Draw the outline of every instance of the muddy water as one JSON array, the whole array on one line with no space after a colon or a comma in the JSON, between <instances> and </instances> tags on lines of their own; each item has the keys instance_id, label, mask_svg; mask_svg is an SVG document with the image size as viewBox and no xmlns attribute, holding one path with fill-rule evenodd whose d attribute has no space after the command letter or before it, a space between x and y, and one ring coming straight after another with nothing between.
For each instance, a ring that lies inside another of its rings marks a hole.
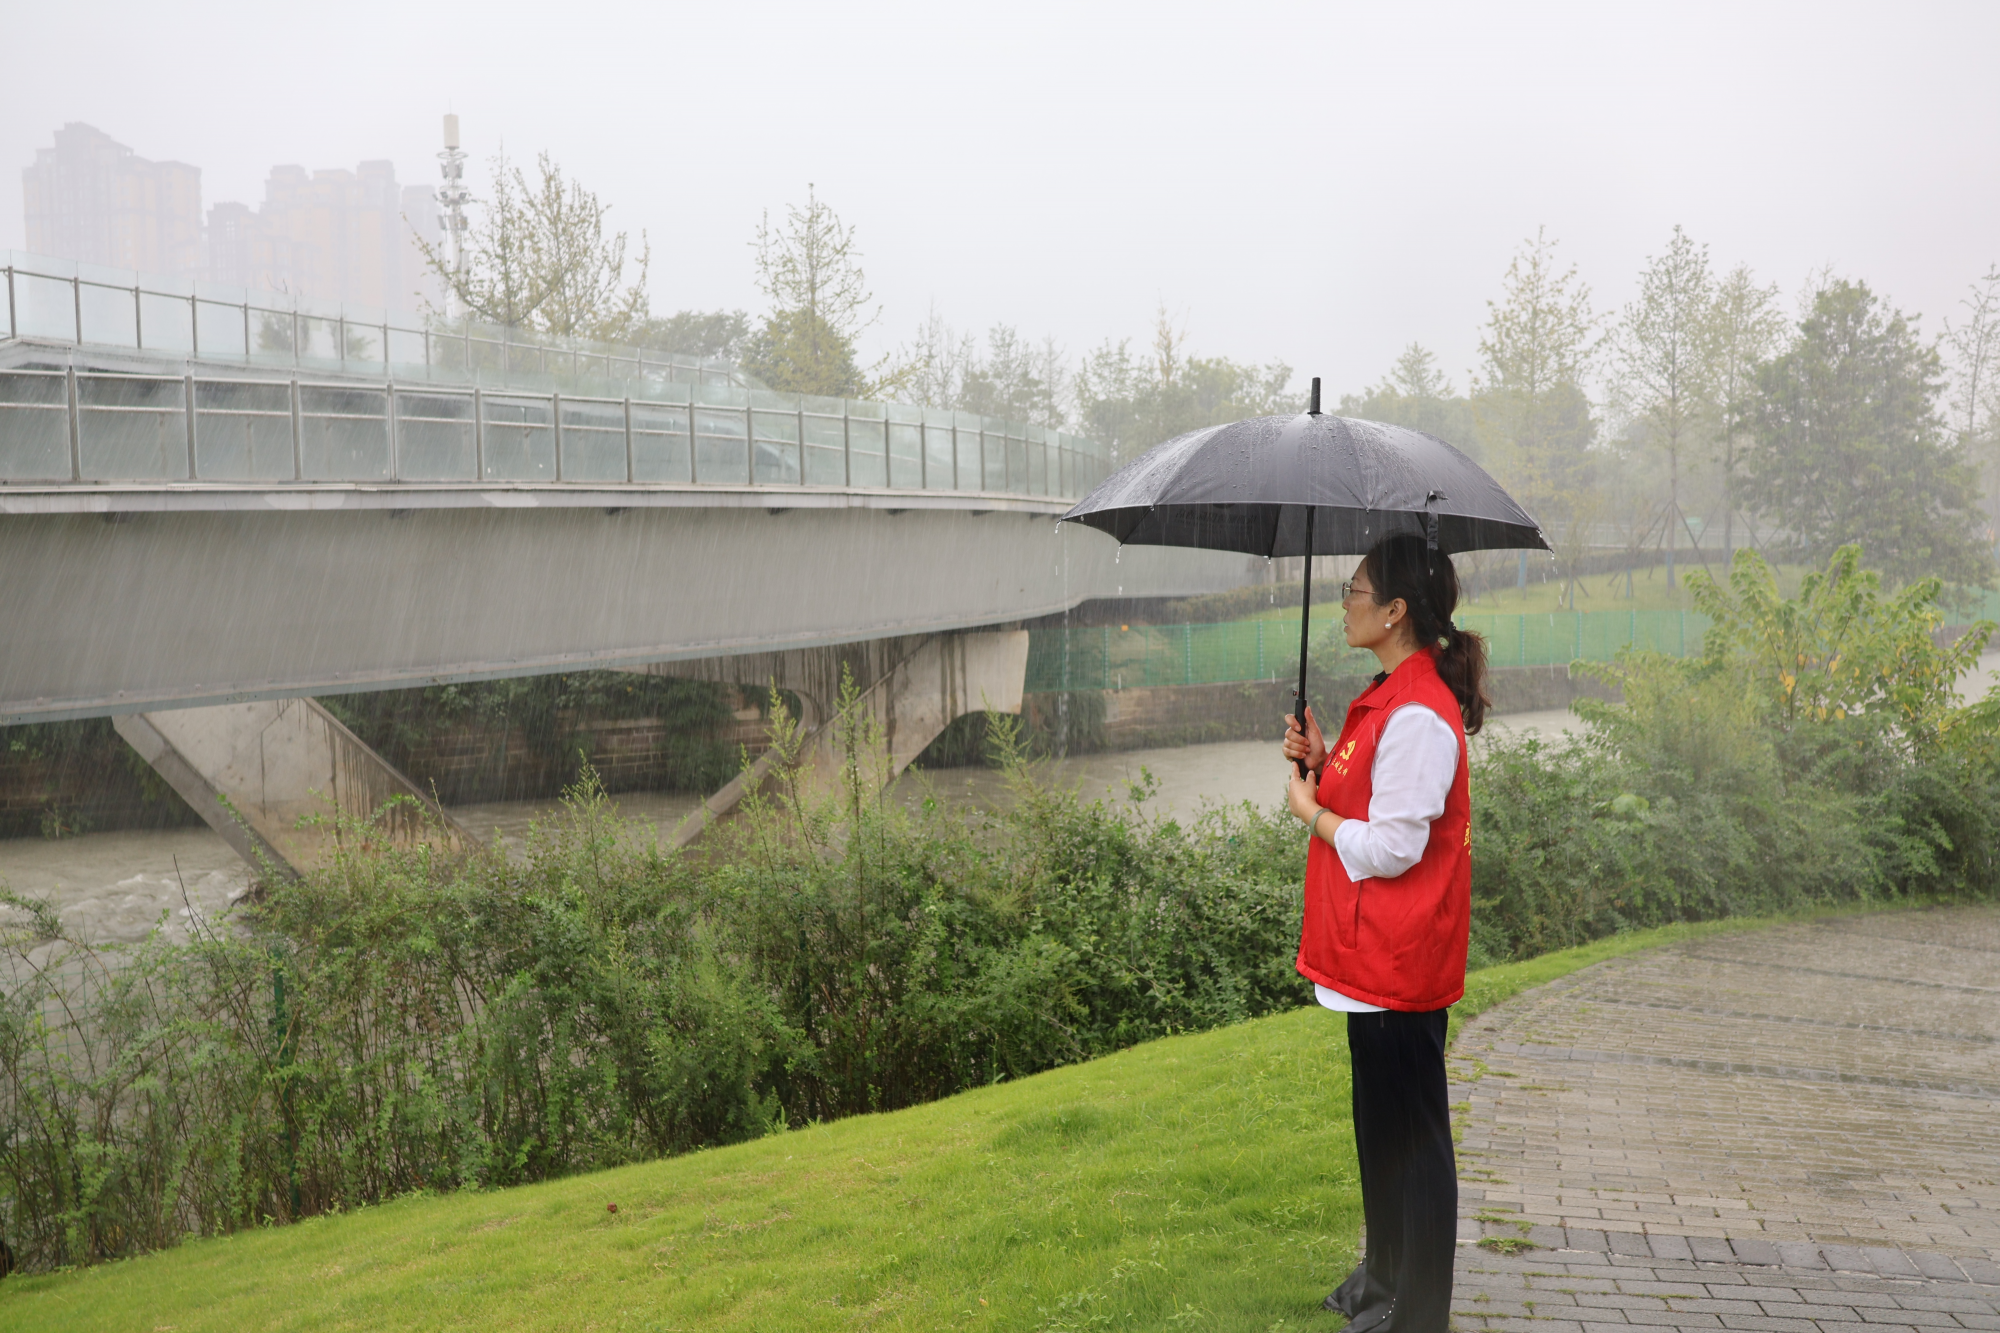
<instances>
[{"instance_id":1,"label":"muddy water","mask_svg":"<svg viewBox=\"0 0 2000 1333\"><path fill-rule=\"evenodd\" d=\"M72 930L91 940L137 940L158 923L175 935L185 934L189 909L212 915L225 909L248 886L248 870L221 839L205 828L160 832L114 832L50 841L32 838L0 840L0 886L54 902ZM1285 768L1273 742L1239 741L1084 756L1046 765L1046 776L1112 802L1128 801L1131 788L1149 773L1156 787L1144 807L1151 812L1184 820L1209 803L1271 805L1283 799ZM998 775L987 769L942 769L900 778L891 795L912 802L931 791L950 799L989 804L1002 796ZM529 824L552 809L551 801L485 803L454 810L474 832L517 852L524 846ZM666 836L700 801L694 793L627 793L616 798L622 815ZM1496 735L1528 733L1553 740L1582 730L1579 720L1565 709L1496 717L1488 722ZM1986 655L1961 692L1967 699L1982 697L2000 678L2000 653Z\"/></svg>"}]
</instances>

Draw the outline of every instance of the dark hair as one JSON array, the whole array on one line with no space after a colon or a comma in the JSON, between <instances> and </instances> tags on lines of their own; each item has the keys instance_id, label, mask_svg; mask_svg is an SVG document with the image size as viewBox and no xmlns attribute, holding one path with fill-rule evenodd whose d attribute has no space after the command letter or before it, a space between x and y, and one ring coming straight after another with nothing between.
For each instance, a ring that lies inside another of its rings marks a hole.
<instances>
[{"instance_id":1,"label":"dark hair","mask_svg":"<svg viewBox=\"0 0 2000 1333\"><path fill-rule=\"evenodd\" d=\"M1458 700L1466 735L1477 734L1492 700L1487 688L1487 648L1482 635L1457 628L1452 620L1459 594L1455 568L1448 555L1431 549L1424 538L1408 533L1383 538L1364 557L1363 568L1373 587L1373 601L1382 606L1401 597L1409 608L1410 625L1418 646L1435 646L1437 672Z\"/></svg>"}]
</instances>

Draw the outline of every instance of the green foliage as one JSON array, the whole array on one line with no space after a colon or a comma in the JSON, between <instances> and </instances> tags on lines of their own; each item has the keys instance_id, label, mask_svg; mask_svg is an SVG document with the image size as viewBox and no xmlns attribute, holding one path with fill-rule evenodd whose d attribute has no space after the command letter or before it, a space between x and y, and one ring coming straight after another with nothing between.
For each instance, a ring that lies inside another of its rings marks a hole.
<instances>
[{"instance_id":1,"label":"green foliage","mask_svg":"<svg viewBox=\"0 0 2000 1333\"><path fill-rule=\"evenodd\" d=\"M1312 1309L1353 1260L1361 1217L1352 1150L1344 1023L1314 1006L1216 1031L1161 1039L1119 1054L890 1114L812 1125L725 1148L514 1189L413 1197L296 1226L268 1228L86 1272L19 1275L0 1285L0 1319L12 1333L170 1325L183 1330L495 1326L519 1331L636 1325L709 1330L928 1330L965 1324L1025 1331L1110 1317L1112 1327L1330 1328ZM1679 929L1639 933L1470 975L1454 1025L1514 995L1610 957L1696 935Z\"/></svg>"},{"instance_id":2,"label":"green foliage","mask_svg":"<svg viewBox=\"0 0 2000 1333\"><path fill-rule=\"evenodd\" d=\"M461 862L375 844L357 827L330 866L278 886L234 929L104 951L59 939L42 911L8 944L12 969L0 1026L0 1226L29 1267L80 1263L425 1190L513 1184L755 1137L777 1127L902 1106L1108 1052L1165 1033L1207 1028L1299 1005L1307 992L1288 964L1297 929L1298 836L1281 816L1215 810L1185 828L1040 787L1008 722L987 725L1015 793L1008 808L987 817L927 801L915 812L877 799L876 736L850 727L836 774L794 773L695 856L661 852L618 823L590 774L531 836L525 863L492 852ZM773 718L781 753L799 744L781 701Z\"/></svg>"},{"instance_id":3,"label":"green foliage","mask_svg":"<svg viewBox=\"0 0 2000 1333\"><path fill-rule=\"evenodd\" d=\"M788 207L784 224L774 229L766 216L753 243L759 285L771 304L761 327L751 333L743 347L742 367L777 391L833 397L860 397L872 391L856 361L855 339L877 317L860 262L861 256L855 234L809 186L807 205Z\"/></svg>"},{"instance_id":4,"label":"green foliage","mask_svg":"<svg viewBox=\"0 0 2000 1333\"><path fill-rule=\"evenodd\" d=\"M1850 544L1835 550L1825 570L1808 573L1794 599L1781 596L1775 572L1754 551L1737 551L1727 591L1701 571L1688 578L1697 609L1713 621L1695 672L1706 677L1741 673L1766 716L1787 733L1804 724L1853 719L1899 735L1915 746L1931 744L1963 719L1954 685L1975 663L1997 626L1981 620L1948 647L1935 638L1946 617L1937 605L1944 588L1938 578L1918 578L1892 597L1884 595L1879 573L1861 568L1861 547Z\"/></svg>"},{"instance_id":5,"label":"green foliage","mask_svg":"<svg viewBox=\"0 0 2000 1333\"><path fill-rule=\"evenodd\" d=\"M1437 365L1435 355L1418 343L1411 343L1399 357L1388 376L1362 394L1342 396L1338 410L1341 415L1397 425L1431 434L1477 458L1481 451L1476 419L1469 399L1457 393Z\"/></svg>"},{"instance_id":6,"label":"green foliage","mask_svg":"<svg viewBox=\"0 0 2000 1333\"><path fill-rule=\"evenodd\" d=\"M1773 572L1752 552L1739 552L1728 592L1698 574L1689 581L1699 607L1715 620L1699 658L1630 652L1612 664L1575 664L1620 686L1623 702L1578 701L1591 735L1577 747L1492 743L1474 775L1475 952L1495 958L1517 957L1641 925L1933 895L1991 896L2000 885L2000 707L1991 700L1961 708L1952 691L1994 628L1983 623L1950 647L1936 645L1938 583L1923 580L1888 598L1853 548L1843 548L1789 600L1779 596Z\"/></svg>"},{"instance_id":7,"label":"green foliage","mask_svg":"<svg viewBox=\"0 0 2000 1333\"><path fill-rule=\"evenodd\" d=\"M1922 342L1912 321L1881 302L1865 284L1838 280L1819 291L1791 349L1759 368L1752 388L1735 410L1752 442L1743 461L1739 494L1782 524L1794 549L1818 563L1843 544L1859 541L1886 575L1898 583L1933 575L1955 583L1986 584L1993 576L1992 557L1978 531L1977 472L1962 443L1951 438L1937 412L1944 374L1938 352Z\"/></svg>"},{"instance_id":8,"label":"green foliage","mask_svg":"<svg viewBox=\"0 0 2000 1333\"><path fill-rule=\"evenodd\" d=\"M467 236L467 268L462 275L454 269L445 248L415 237L431 271L452 295L454 304L479 318L504 327L610 341L622 341L646 315L650 250L643 232L632 281L626 281L627 233L606 234L605 221L609 208L544 153L537 158L537 178L533 180L498 156L481 221Z\"/></svg>"},{"instance_id":9,"label":"green foliage","mask_svg":"<svg viewBox=\"0 0 2000 1333\"><path fill-rule=\"evenodd\" d=\"M627 719L657 719L665 736L648 781L665 789L709 791L727 781L736 770L737 756L718 734L733 719L723 688L707 682L615 672L575 673L325 697L320 702L392 765L426 782L430 747L447 737L476 747L483 760L469 775L446 775L435 783L447 803L551 794L577 778L597 754L596 726Z\"/></svg>"},{"instance_id":10,"label":"green foliage","mask_svg":"<svg viewBox=\"0 0 2000 1333\"><path fill-rule=\"evenodd\" d=\"M1103 344L1084 358L1075 380L1076 412L1084 432L1112 446L1115 458L1129 460L1162 441L1189 431L1243 418L1302 410L1302 398L1287 392L1292 368L1278 361L1257 367L1222 358L1190 357L1186 348L1186 336L1163 310L1159 311L1150 358L1133 356L1128 340Z\"/></svg>"},{"instance_id":11,"label":"green foliage","mask_svg":"<svg viewBox=\"0 0 2000 1333\"><path fill-rule=\"evenodd\" d=\"M743 341L740 365L775 391L833 397L858 397L866 391L853 340L823 318L805 310L775 310Z\"/></svg>"},{"instance_id":12,"label":"green foliage","mask_svg":"<svg viewBox=\"0 0 2000 1333\"><path fill-rule=\"evenodd\" d=\"M750 333L748 313L744 311L684 311L669 316L648 318L634 325L627 334L627 341L633 345L663 352L730 361L739 361Z\"/></svg>"}]
</instances>

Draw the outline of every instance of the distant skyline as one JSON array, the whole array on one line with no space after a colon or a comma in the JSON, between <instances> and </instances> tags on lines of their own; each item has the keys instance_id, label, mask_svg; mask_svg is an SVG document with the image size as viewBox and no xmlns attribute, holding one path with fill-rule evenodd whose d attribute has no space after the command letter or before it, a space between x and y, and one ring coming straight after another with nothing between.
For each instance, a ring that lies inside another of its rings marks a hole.
<instances>
[{"instance_id":1,"label":"distant skyline","mask_svg":"<svg viewBox=\"0 0 2000 1333\"><path fill-rule=\"evenodd\" d=\"M234 3L30 8L8 20L15 61L0 101L0 245L23 246L22 171L65 121L87 121L146 157L199 165L206 200L258 200L273 163L325 168L385 157L403 184L433 184L443 111L460 112L478 192L501 145L522 164L544 149L612 206L615 225L651 236L653 309L758 307L747 244L761 215L817 189L858 232L884 319L863 338L869 352L905 342L931 307L965 331L1002 321L1080 354L1106 336L1145 340L1159 303L1188 326L1194 352L1285 361L1339 393L1378 379L1413 338L1432 348L1459 388L1476 359L1478 328L1513 250L1544 225L1611 314L1677 222L1709 247L1718 268L1745 261L1791 296L1818 266L1866 280L1937 333L1969 283L2000 257L2000 84L1987 71L2000 34L2000 7L1980 5L1288 5L718 7L609 5L574 11L458 12L362 3L327 13Z\"/></svg>"}]
</instances>

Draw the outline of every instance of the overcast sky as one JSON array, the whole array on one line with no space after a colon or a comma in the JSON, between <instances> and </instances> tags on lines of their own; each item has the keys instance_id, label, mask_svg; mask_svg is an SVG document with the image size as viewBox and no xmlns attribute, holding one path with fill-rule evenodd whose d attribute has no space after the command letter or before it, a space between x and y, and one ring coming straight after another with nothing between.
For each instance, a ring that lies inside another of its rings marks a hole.
<instances>
[{"instance_id":1,"label":"overcast sky","mask_svg":"<svg viewBox=\"0 0 2000 1333\"><path fill-rule=\"evenodd\" d=\"M91 123L142 154L201 166L205 201L258 201L273 163L324 168L389 157L406 183L434 180L441 112L460 112L478 186L499 146L524 161L545 149L653 241L653 308L757 307L747 242L762 212L803 198L808 180L858 231L883 321L868 337L878 348L906 339L931 303L960 328L1003 321L1081 351L1109 335L1143 339L1161 302L1188 325L1196 351L1284 361L1340 390L1376 379L1409 340L1430 344L1462 387L1486 304L1520 240L1545 224L1609 309L1628 299L1636 269L1679 222L1724 266L1743 260L1791 294L1819 264L1864 278L1937 329L1969 282L2000 257L2000 4L1588 4L933 4L307 5L110 3L9 7L0 130L0 246L24 244L20 171L64 121Z\"/></svg>"}]
</instances>

